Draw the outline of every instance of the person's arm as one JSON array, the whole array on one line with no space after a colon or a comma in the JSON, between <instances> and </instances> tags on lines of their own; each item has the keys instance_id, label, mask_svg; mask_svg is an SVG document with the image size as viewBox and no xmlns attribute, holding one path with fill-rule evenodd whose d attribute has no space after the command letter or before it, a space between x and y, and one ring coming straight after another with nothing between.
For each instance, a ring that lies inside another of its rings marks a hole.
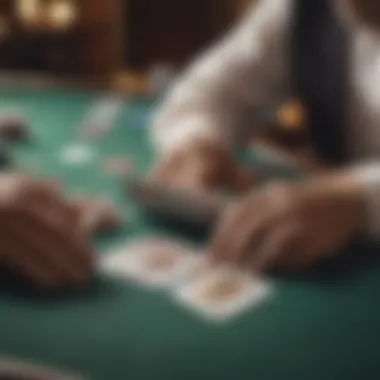
<instances>
[{"instance_id":1,"label":"person's arm","mask_svg":"<svg viewBox=\"0 0 380 380\"><path fill-rule=\"evenodd\" d=\"M242 136L242 129L246 121L247 111L272 102L281 88L286 69L285 59L288 49L288 34L290 17L292 9L290 0L262 0L255 4L252 10L232 32L222 41L195 61L179 80L156 116L152 131L152 139L157 149L162 152L175 150L194 140L207 140L216 141L229 147L235 144Z\"/></svg>"},{"instance_id":2,"label":"person's arm","mask_svg":"<svg viewBox=\"0 0 380 380\"><path fill-rule=\"evenodd\" d=\"M271 269L290 270L300 270L312 265L325 261L343 250L350 242L359 237L377 241L380 237L380 162L377 163L328 171L317 175L302 183L293 182L273 183L266 187L264 191L249 193L227 207L218 222L211 251L214 259L220 262L234 262L247 268L251 268L255 273Z\"/></svg>"},{"instance_id":3,"label":"person's arm","mask_svg":"<svg viewBox=\"0 0 380 380\"><path fill-rule=\"evenodd\" d=\"M366 214L368 219L367 230L367 235L372 238L380 239L380 162L374 162L356 166L346 171L351 174L360 187L364 197L366 206Z\"/></svg>"}]
</instances>

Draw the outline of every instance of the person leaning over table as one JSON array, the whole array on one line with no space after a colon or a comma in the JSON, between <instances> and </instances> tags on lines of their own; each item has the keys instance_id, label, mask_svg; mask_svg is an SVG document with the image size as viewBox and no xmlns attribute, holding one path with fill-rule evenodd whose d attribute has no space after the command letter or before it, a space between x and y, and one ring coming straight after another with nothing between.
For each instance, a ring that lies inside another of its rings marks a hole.
<instances>
[{"instance_id":1,"label":"person leaning over table","mask_svg":"<svg viewBox=\"0 0 380 380\"><path fill-rule=\"evenodd\" d=\"M215 231L212 253L217 260L228 261L263 270L272 267L291 270L302 268L329 257L359 235L365 234L374 239L380 235L380 0L330 0L328 4L334 7L334 13L350 31L349 43L352 53L349 72L350 80L350 129L346 131L349 139L349 158L344 166L331 170L328 175L315 175L306 183L279 183L271 185L264 191L243 196L225 210ZM289 49L289 31L294 0L261 0L234 30L224 39L192 64L179 80L158 113L152 132L152 141L162 156L155 171L156 179L174 185L195 190L209 190L233 180L234 166L231 153L247 123L249 111L272 102L276 95L282 92L289 74L286 65Z\"/></svg>"},{"instance_id":2,"label":"person leaning over table","mask_svg":"<svg viewBox=\"0 0 380 380\"><path fill-rule=\"evenodd\" d=\"M79 214L74 204L68 202L53 183L26 176L21 174L4 172L0 174L0 269L13 272L20 277L30 282L48 289L74 285L80 285L88 281L92 273L94 258L88 239L80 225Z\"/></svg>"}]
</instances>

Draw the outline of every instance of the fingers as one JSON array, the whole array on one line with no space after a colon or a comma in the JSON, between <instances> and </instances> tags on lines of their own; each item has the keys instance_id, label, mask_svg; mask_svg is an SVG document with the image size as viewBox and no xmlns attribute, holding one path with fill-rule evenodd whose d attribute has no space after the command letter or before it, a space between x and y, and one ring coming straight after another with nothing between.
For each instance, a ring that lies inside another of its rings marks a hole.
<instances>
[{"instance_id":1,"label":"fingers","mask_svg":"<svg viewBox=\"0 0 380 380\"><path fill-rule=\"evenodd\" d=\"M56 194L53 193L46 196L42 202L33 204L29 208L29 212L33 213L41 218L43 218L47 221L51 221L51 223L59 225L60 224L73 231L77 231L80 230L80 218L81 216L80 211L76 205L72 203L67 202L61 198Z\"/></svg>"},{"instance_id":2,"label":"fingers","mask_svg":"<svg viewBox=\"0 0 380 380\"><path fill-rule=\"evenodd\" d=\"M206 141L196 141L170 155L163 160L153 173L152 177L153 179L178 188L194 191L209 192L220 186L228 183L235 168L233 161L225 149L217 144Z\"/></svg>"},{"instance_id":3,"label":"fingers","mask_svg":"<svg viewBox=\"0 0 380 380\"><path fill-rule=\"evenodd\" d=\"M56 187L51 183L19 176L14 179L12 192L8 198L8 206L19 210L26 209L32 210L38 213L43 212L52 216L64 216L64 209L63 207L64 203Z\"/></svg>"},{"instance_id":4,"label":"fingers","mask_svg":"<svg viewBox=\"0 0 380 380\"><path fill-rule=\"evenodd\" d=\"M25 207L27 207L30 211L43 216L48 219L49 219L54 223L62 223L74 229L80 230L80 215L78 209L74 204L67 201L61 196L60 190L61 186L55 181L49 181L43 182L39 181L35 181L30 184L30 191L28 192L28 196L23 199L23 203L18 205L21 206L26 203Z\"/></svg>"},{"instance_id":5,"label":"fingers","mask_svg":"<svg viewBox=\"0 0 380 380\"><path fill-rule=\"evenodd\" d=\"M243 194L251 190L253 185L259 185L263 182L265 178L263 174L257 171L250 170L242 168L237 167L234 174L232 175L231 184L232 188L236 190L239 194Z\"/></svg>"},{"instance_id":6,"label":"fingers","mask_svg":"<svg viewBox=\"0 0 380 380\"><path fill-rule=\"evenodd\" d=\"M198 191L198 187L203 187L201 179L201 175L196 164L196 159L190 155L186 157L180 154L173 154L160 164L154 171L151 176L152 180L156 181L165 185L181 189L192 190Z\"/></svg>"},{"instance_id":7,"label":"fingers","mask_svg":"<svg viewBox=\"0 0 380 380\"><path fill-rule=\"evenodd\" d=\"M223 261L250 268L255 273L261 273L271 269L298 270L302 269L313 264L322 256L317 244L313 244L311 239L307 237L302 225L281 223L283 222L279 220L275 221L265 221L260 218L253 223L245 226L241 225L239 229L235 228L233 233L224 235L225 240L221 242L220 246L212 250L213 258L219 262ZM227 224L227 232L229 227Z\"/></svg>"},{"instance_id":8,"label":"fingers","mask_svg":"<svg viewBox=\"0 0 380 380\"><path fill-rule=\"evenodd\" d=\"M72 242L65 239L63 234L56 234L47 228L40 227L40 231L24 230L22 236L31 248L32 247L36 257L54 272L63 282L74 283L82 283L89 279L90 273L90 255L79 241ZM40 237L45 235L45 239ZM43 235L40 233L46 233Z\"/></svg>"},{"instance_id":9,"label":"fingers","mask_svg":"<svg viewBox=\"0 0 380 380\"><path fill-rule=\"evenodd\" d=\"M267 223L266 210L259 198L253 199L249 202L244 201L236 203L228 208L216 231L214 241L212 247L212 252L214 259L218 261L241 262L244 254L249 245L254 245L254 242L260 238L266 227Z\"/></svg>"},{"instance_id":10,"label":"fingers","mask_svg":"<svg viewBox=\"0 0 380 380\"><path fill-rule=\"evenodd\" d=\"M173 155L166 158L161 162L159 164L153 171L150 176L153 180L161 182L166 182L170 181L176 174L180 169L181 164L183 160L181 156L177 154L173 154Z\"/></svg>"},{"instance_id":11,"label":"fingers","mask_svg":"<svg viewBox=\"0 0 380 380\"><path fill-rule=\"evenodd\" d=\"M54 223L41 217L38 221L27 215L22 223L18 222L18 227L28 239L35 244L41 252L51 252L51 260L54 260L62 269L66 268L66 272L70 273L73 278L78 278L88 276L93 263L93 253L89 243L84 234L80 231L74 230L66 223Z\"/></svg>"},{"instance_id":12,"label":"fingers","mask_svg":"<svg viewBox=\"0 0 380 380\"><path fill-rule=\"evenodd\" d=\"M326 190L321 187L315 187L281 185L267 190L259 195L244 196L241 201L232 206L225 212L217 229L212 247L212 256L217 261L227 262L239 265L250 265L255 272L261 272L273 267L287 269L301 269L327 257L345 246L353 236L351 227L337 199L336 191Z\"/></svg>"},{"instance_id":13,"label":"fingers","mask_svg":"<svg viewBox=\"0 0 380 380\"><path fill-rule=\"evenodd\" d=\"M55 287L59 284L59 279L56 275L44 262L40 262L37 258L30 254L32 252L32 248L27 245L22 239L13 239L9 234L5 234L0 241L0 252L2 256L2 264L18 273L23 277L38 285L50 288Z\"/></svg>"},{"instance_id":14,"label":"fingers","mask_svg":"<svg viewBox=\"0 0 380 380\"><path fill-rule=\"evenodd\" d=\"M5 260L10 265L16 269L19 268L21 273L41 285L55 286L69 284L77 284L85 282L91 274L92 260L92 255L90 249L85 245L84 240L64 230L55 228L56 227L27 215L22 219L10 219L4 232L6 246L2 248L6 255ZM11 258L7 250L9 248L15 252Z\"/></svg>"},{"instance_id":15,"label":"fingers","mask_svg":"<svg viewBox=\"0 0 380 380\"><path fill-rule=\"evenodd\" d=\"M277 267L283 269L287 271L299 271L318 263L329 256L329 253L322 254L322 251L312 241L308 239L303 235L299 240L291 254L286 256L284 255L278 260Z\"/></svg>"},{"instance_id":16,"label":"fingers","mask_svg":"<svg viewBox=\"0 0 380 380\"><path fill-rule=\"evenodd\" d=\"M284 202L280 197L286 197L285 193L277 191L260 195L246 197L240 202L231 206L224 216L216 232L214 242L212 246L212 257L218 262L229 262L237 265L250 266L254 272L261 272L274 267L297 254L300 250L305 248L303 244L304 229L298 219L283 206ZM276 199L272 199L274 194L276 195Z\"/></svg>"},{"instance_id":17,"label":"fingers","mask_svg":"<svg viewBox=\"0 0 380 380\"><path fill-rule=\"evenodd\" d=\"M277 267L279 263L284 264L292 258L298 251L300 247L300 242L301 236L298 226L279 225L281 226L276 228L271 233L267 235L260 247L254 247L256 251L251 251L250 265L253 271L257 273L263 272L269 269Z\"/></svg>"},{"instance_id":18,"label":"fingers","mask_svg":"<svg viewBox=\"0 0 380 380\"><path fill-rule=\"evenodd\" d=\"M81 206L80 208L77 204L73 203L69 203L66 208L67 215L66 213L67 221L68 225L75 226L78 231L82 230L81 229L82 221L82 213Z\"/></svg>"},{"instance_id":19,"label":"fingers","mask_svg":"<svg viewBox=\"0 0 380 380\"><path fill-rule=\"evenodd\" d=\"M0 252L1 262L17 271L22 275L40 285L51 286L79 283L83 282L90 277L93 264L93 254L89 243L81 232L78 209L73 205L68 204L61 196L59 187L54 183L32 179L22 175L15 175L4 179L2 190L2 217L0 221L2 233L0 237Z\"/></svg>"}]
</instances>

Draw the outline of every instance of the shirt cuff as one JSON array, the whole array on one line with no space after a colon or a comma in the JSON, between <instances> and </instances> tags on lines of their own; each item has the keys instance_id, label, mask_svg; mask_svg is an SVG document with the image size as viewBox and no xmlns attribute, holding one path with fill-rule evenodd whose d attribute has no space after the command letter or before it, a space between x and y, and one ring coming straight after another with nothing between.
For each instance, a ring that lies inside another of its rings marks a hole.
<instances>
[{"instance_id":1,"label":"shirt cuff","mask_svg":"<svg viewBox=\"0 0 380 380\"><path fill-rule=\"evenodd\" d=\"M368 235L373 238L380 239L380 162L356 167L350 170L355 177L362 189L367 202L368 227L367 228Z\"/></svg>"}]
</instances>

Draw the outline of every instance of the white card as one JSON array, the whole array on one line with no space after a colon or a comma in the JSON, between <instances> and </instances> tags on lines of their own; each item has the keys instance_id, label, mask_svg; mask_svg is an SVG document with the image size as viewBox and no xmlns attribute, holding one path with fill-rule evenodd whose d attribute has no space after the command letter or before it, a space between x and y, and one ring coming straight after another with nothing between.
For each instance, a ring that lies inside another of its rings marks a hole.
<instances>
[{"instance_id":1,"label":"white card","mask_svg":"<svg viewBox=\"0 0 380 380\"><path fill-rule=\"evenodd\" d=\"M61 161L67 164L75 165L79 165L86 164L92 161L95 157L95 152L88 145L80 144L69 145L64 147L59 153Z\"/></svg>"},{"instance_id":2,"label":"white card","mask_svg":"<svg viewBox=\"0 0 380 380\"><path fill-rule=\"evenodd\" d=\"M89 138L99 138L106 134L113 128L115 121L123 108L123 100L116 96L109 96L104 98L103 98L93 104L93 105L89 110L82 123L82 126L78 128L82 137Z\"/></svg>"},{"instance_id":3,"label":"white card","mask_svg":"<svg viewBox=\"0 0 380 380\"><path fill-rule=\"evenodd\" d=\"M175 298L179 303L195 312L202 317L209 320L217 322L221 322L229 320L239 315L248 309L258 305L272 294L272 288L269 283L262 279L256 278L249 274L235 269L223 267L225 268L214 269L199 277L194 281L179 289L175 294Z\"/></svg>"},{"instance_id":4,"label":"white card","mask_svg":"<svg viewBox=\"0 0 380 380\"><path fill-rule=\"evenodd\" d=\"M185 271L184 270L181 277L180 277L175 285L178 286L183 287L203 277L210 275L216 271L217 269L213 266L211 261L208 255L203 252L198 252L192 251L192 255L189 255L189 260L188 265Z\"/></svg>"},{"instance_id":5,"label":"white card","mask_svg":"<svg viewBox=\"0 0 380 380\"><path fill-rule=\"evenodd\" d=\"M107 254L101 257L99 261L99 268L101 272L114 276L119 277L135 277L136 266L137 262L135 259L135 255L131 254L127 249L123 248L119 248L117 251Z\"/></svg>"},{"instance_id":6,"label":"white card","mask_svg":"<svg viewBox=\"0 0 380 380\"><path fill-rule=\"evenodd\" d=\"M116 251L103 257L100 264L101 270L109 274L119 276L125 277L146 285L156 287L165 287L176 283L180 281L196 263L193 253L186 247L178 243L158 238L153 238L127 244Z\"/></svg>"}]
</instances>

